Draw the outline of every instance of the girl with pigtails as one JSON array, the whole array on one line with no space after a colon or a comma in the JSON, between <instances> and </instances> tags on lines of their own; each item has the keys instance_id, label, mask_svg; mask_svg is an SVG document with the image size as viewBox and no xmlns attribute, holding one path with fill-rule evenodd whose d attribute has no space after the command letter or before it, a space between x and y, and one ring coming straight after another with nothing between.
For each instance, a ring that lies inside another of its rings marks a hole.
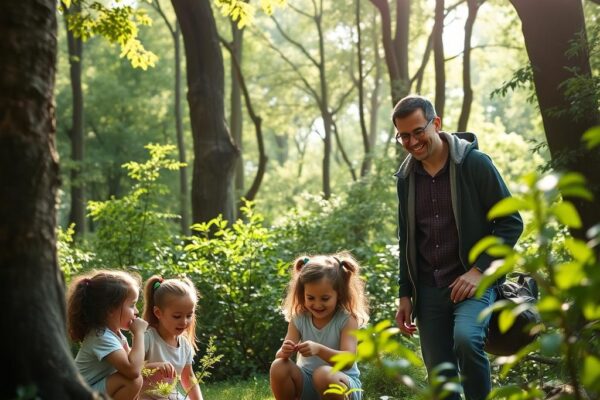
<instances>
[{"instance_id":1,"label":"girl with pigtails","mask_svg":"<svg viewBox=\"0 0 600 400\"><path fill-rule=\"evenodd\" d=\"M197 348L195 330L196 325L195 312L198 296L197 292L192 282L187 278L175 279L164 279L156 274L147 280L144 291L145 302L143 316L149 325L145 335L145 351L146 369L150 374L144 377L144 383L141 395L141 399L168 399L177 400L181 399L202 400L202 395L192 367L194 355ZM185 394L180 393L177 389L178 380L182 384Z\"/></svg>"},{"instance_id":2,"label":"girl with pigtails","mask_svg":"<svg viewBox=\"0 0 600 400\"><path fill-rule=\"evenodd\" d=\"M337 384L348 389L361 389L361 384L356 363L349 365L343 371L332 373L332 357L343 352L356 353L357 339L351 332L368 321L368 306L364 291L364 283L360 276L360 266L348 252L329 255L301 256L294 261L292 276L283 305L284 316L289 323L287 334L270 368L270 381L272 392L277 400L288 399L317 400L322 398L341 399L345 396L334 394L324 395L330 384ZM348 396L353 400L361 400L361 390L355 390ZM296 364L290 360L296 353Z\"/></svg>"},{"instance_id":3,"label":"girl with pigtails","mask_svg":"<svg viewBox=\"0 0 600 400\"><path fill-rule=\"evenodd\" d=\"M91 388L107 395L114 400L130 400L137 398L142 385L141 371L144 359L144 332L147 326L145 321L137 317L136 303L138 299L141 279L138 275L120 271L98 270L74 278L69 287L67 302L67 321L69 336L75 342L82 344L75 359L75 363L80 373ZM120 330L129 330L133 336L131 348Z\"/></svg>"}]
</instances>

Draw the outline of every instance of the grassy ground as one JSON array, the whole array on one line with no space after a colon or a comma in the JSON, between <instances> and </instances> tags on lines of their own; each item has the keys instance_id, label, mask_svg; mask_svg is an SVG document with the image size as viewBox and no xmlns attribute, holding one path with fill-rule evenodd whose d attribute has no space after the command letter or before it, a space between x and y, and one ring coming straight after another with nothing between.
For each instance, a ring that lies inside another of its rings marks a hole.
<instances>
[{"instance_id":1,"label":"grassy ground","mask_svg":"<svg viewBox=\"0 0 600 400\"><path fill-rule=\"evenodd\" d=\"M202 386L203 397L208 400L274 400L270 390L268 376L258 376L251 380L241 381L228 381L206 384ZM363 385L363 400L378 400L387 395L390 400L394 399L411 400L417 397L401 384L393 383L390 378L383 376L381 372L366 368L364 368L361 378Z\"/></svg>"}]
</instances>

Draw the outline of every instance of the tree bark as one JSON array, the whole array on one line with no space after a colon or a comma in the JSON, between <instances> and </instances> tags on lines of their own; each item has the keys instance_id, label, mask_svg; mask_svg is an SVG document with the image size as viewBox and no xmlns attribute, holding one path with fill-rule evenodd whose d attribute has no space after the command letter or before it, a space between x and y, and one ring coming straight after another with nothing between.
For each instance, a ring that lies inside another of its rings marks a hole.
<instances>
[{"instance_id":1,"label":"tree bark","mask_svg":"<svg viewBox=\"0 0 600 400\"><path fill-rule=\"evenodd\" d=\"M597 166L598 151L589 151L583 148L581 141L584 131L599 123L598 104L594 96L582 99L578 106L587 110L584 114L576 118L568 111L572 102L566 95L563 83L576 75L591 78L591 72L588 52L583 50L576 56L569 57L565 54L579 33L585 38L585 21L581 2L573 0L546 0L542 4L525 0L511 0L521 20L526 47L533 70L534 83L548 145L555 168L580 172L586 177L589 187L595 195L595 202L573 200L583 222L583 231L572 231L576 236L583 237L584 231L600 221L600 207L596 206L600 195L600 170Z\"/></svg>"},{"instance_id":2,"label":"tree bark","mask_svg":"<svg viewBox=\"0 0 600 400\"><path fill-rule=\"evenodd\" d=\"M468 14L465 24L465 29L463 59L463 100L460 117L458 123L457 131L462 132L466 131L470 114L473 97L473 92L471 84L471 41L473 29L477 14L480 4L480 0L467 0Z\"/></svg>"},{"instance_id":3,"label":"tree bark","mask_svg":"<svg viewBox=\"0 0 600 400\"><path fill-rule=\"evenodd\" d=\"M86 232L86 217L85 188L81 173L84 156L85 147L84 136L84 105L82 85L82 58L83 48L81 38L75 37L72 31L68 29L67 23L65 18L65 26L67 37L72 99L72 125L69 131L69 136L71 144L71 159L73 162L73 167L70 172L71 194L71 203L69 217L69 224L74 224L75 235L80 236ZM81 12L81 3L77 2L65 10L65 17L71 14Z\"/></svg>"},{"instance_id":4,"label":"tree bark","mask_svg":"<svg viewBox=\"0 0 600 400\"><path fill-rule=\"evenodd\" d=\"M23 2L0 1L0 188L0 270L2 274L0 289L4 320L7 324L2 331L2 342L8 344L3 351L3 368L0 398L19 398L17 390L34 389L36 398L53 399L92 399L93 395L79 377L68 345L65 320L65 298L63 278L57 263L55 230L56 226L56 199L59 182L58 157L55 148L55 116L53 98L57 52L56 0L32 0Z\"/></svg>"},{"instance_id":5,"label":"tree bark","mask_svg":"<svg viewBox=\"0 0 600 400\"><path fill-rule=\"evenodd\" d=\"M230 66L231 83L230 106L230 127L232 136L240 151L240 155L236 163L234 185L235 201L239 203L239 199L244 192L244 181L245 177L244 162L243 137L242 93L237 71L233 59ZM231 46L232 58L235 57L241 69L243 44L243 39L244 29L238 29L236 21L231 20L232 41ZM236 212L239 212L239 207L236 207Z\"/></svg>"},{"instance_id":6,"label":"tree bark","mask_svg":"<svg viewBox=\"0 0 600 400\"><path fill-rule=\"evenodd\" d=\"M355 0L355 20L357 32L357 53L358 75L357 85L358 91L358 98L359 116L361 137L363 142L363 146L365 154L361 165L360 176L364 177L370 172L373 156L366 124L365 110L364 79L363 65L362 44L361 15L360 10L360 0ZM354 174L353 169L350 168L351 172ZM336 139L339 139L336 133Z\"/></svg>"},{"instance_id":7,"label":"tree bark","mask_svg":"<svg viewBox=\"0 0 600 400\"><path fill-rule=\"evenodd\" d=\"M224 106L224 66L214 17L208 0L171 0L182 30L185 45L188 88L188 97L194 146L194 166L192 186L192 214L193 222L206 222L220 215L228 221L233 221L233 202L231 188L235 163L239 153L230 135L225 123Z\"/></svg>"},{"instance_id":8,"label":"tree bark","mask_svg":"<svg viewBox=\"0 0 600 400\"><path fill-rule=\"evenodd\" d=\"M433 47L435 71L435 107L437 115L442 119L444 115L445 95L445 61L443 41L444 8L444 0L436 0L435 11L435 19L433 31Z\"/></svg>"},{"instance_id":9,"label":"tree bark","mask_svg":"<svg viewBox=\"0 0 600 400\"><path fill-rule=\"evenodd\" d=\"M172 33L174 42L175 76L175 88L174 92L175 98L174 106L175 116L176 132L179 161L187 164L185 141L184 137L182 108L181 95L181 86L182 81L181 74L181 30L178 22L176 22L174 31ZM185 235L189 235L191 223L190 216L190 195L188 182L187 165L180 168L179 172L180 182L180 202L181 224L181 232Z\"/></svg>"},{"instance_id":10,"label":"tree bark","mask_svg":"<svg viewBox=\"0 0 600 400\"><path fill-rule=\"evenodd\" d=\"M410 9L410 0L396 0L396 33L394 39L392 39L392 27L390 7L387 0L370 0L373 5L378 9L381 17L382 35L382 42L384 49L384 54L390 80L392 106L395 105L399 100L407 95L410 91L410 83L408 69L408 52Z\"/></svg>"}]
</instances>

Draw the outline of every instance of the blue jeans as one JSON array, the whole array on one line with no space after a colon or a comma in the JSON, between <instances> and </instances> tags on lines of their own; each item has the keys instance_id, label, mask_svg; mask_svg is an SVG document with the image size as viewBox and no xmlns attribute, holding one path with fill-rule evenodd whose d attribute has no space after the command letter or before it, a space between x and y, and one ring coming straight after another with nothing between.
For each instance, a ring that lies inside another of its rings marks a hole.
<instances>
[{"instance_id":1,"label":"blue jeans","mask_svg":"<svg viewBox=\"0 0 600 400\"><path fill-rule=\"evenodd\" d=\"M491 389L490 363L484 350L484 346L489 322L489 316L483 320L478 319L480 312L495 301L496 294L494 288L488 288L481 298L470 298L455 304L450 299L451 288L438 288L419 285L416 309L416 315L420 338L423 358L429 375L434 367L445 361L455 366L455 370L443 373L449 377L456 377L459 370L466 400L484 400ZM460 394L453 394L445 399L460 399Z\"/></svg>"}]
</instances>

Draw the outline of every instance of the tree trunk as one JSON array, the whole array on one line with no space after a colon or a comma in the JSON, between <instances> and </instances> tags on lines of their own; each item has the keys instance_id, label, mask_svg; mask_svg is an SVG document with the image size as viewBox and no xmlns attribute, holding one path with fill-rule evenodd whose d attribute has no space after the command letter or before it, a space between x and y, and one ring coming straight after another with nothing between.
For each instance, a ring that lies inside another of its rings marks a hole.
<instances>
[{"instance_id":1,"label":"tree trunk","mask_svg":"<svg viewBox=\"0 0 600 400\"><path fill-rule=\"evenodd\" d=\"M182 80L181 75L181 33L179 23L176 21L175 29L172 33L174 41L175 77L175 100L174 105L177 143L179 159L180 163L187 163L186 151L183 126L183 121L181 95L181 84ZM190 218L190 196L188 184L188 167L187 165L179 169L180 185L180 195L181 230L184 235L189 235L191 223Z\"/></svg>"},{"instance_id":2,"label":"tree trunk","mask_svg":"<svg viewBox=\"0 0 600 400\"><path fill-rule=\"evenodd\" d=\"M83 99L81 67L82 63L82 39L74 36L73 32L68 29L67 23L65 18L65 26L67 34L68 54L69 58L72 99L72 125L69 131L69 136L71 143L71 159L73 162L73 167L70 172L71 194L71 203L69 217L69 224L74 224L75 233L79 236L85 233L86 229L86 210L84 186L81 174L85 146L84 139L84 104ZM77 2L72 4L71 8L65 9L65 16L74 13L80 13L81 9L81 3Z\"/></svg>"},{"instance_id":3,"label":"tree trunk","mask_svg":"<svg viewBox=\"0 0 600 400\"><path fill-rule=\"evenodd\" d=\"M21 2L0 1L0 171L0 269L2 273L0 289L5 327L2 332L2 342L8 344L3 351L3 368L0 398L9 399L23 397L17 392L26 389L35 390L35 398L54 399L92 399L93 395L79 377L68 345L65 320L65 298L63 277L57 265L56 244L56 199L59 182L58 157L55 148L55 120L53 97L56 66L57 42L56 0L34 0Z\"/></svg>"},{"instance_id":4,"label":"tree trunk","mask_svg":"<svg viewBox=\"0 0 600 400\"><path fill-rule=\"evenodd\" d=\"M409 93L410 89L410 85L408 69L408 52L410 9L410 0L396 0L396 34L394 39L391 38L392 26L390 8L387 0L370 0L379 11L381 17L382 35L382 42L384 49L385 59L390 80L392 106L395 105L398 101Z\"/></svg>"},{"instance_id":5,"label":"tree trunk","mask_svg":"<svg viewBox=\"0 0 600 400\"><path fill-rule=\"evenodd\" d=\"M245 176L244 165L243 138L242 93L239 80L233 60L230 66L231 81L230 118L230 127L232 136L234 141L240 150L240 156L237 161L235 169L234 190L236 202L244 194L244 180ZM235 57L241 68L242 61L243 39L244 30L237 27L237 22L231 20L232 41L231 45L232 53L232 58Z\"/></svg>"},{"instance_id":6,"label":"tree trunk","mask_svg":"<svg viewBox=\"0 0 600 400\"><path fill-rule=\"evenodd\" d=\"M357 32L357 53L358 75L357 88L358 86L358 104L359 110L360 130L365 154L361 165L360 176L365 177L370 172L373 156L366 125L365 109L364 80L362 46L361 18L360 9L360 0L355 0L355 20ZM350 165L350 169L354 175L353 170ZM339 139L336 133L336 139Z\"/></svg>"},{"instance_id":7,"label":"tree trunk","mask_svg":"<svg viewBox=\"0 0 600 400\"><path fill-rule=\"evenodd\" d=\"M471 84L471 41L474 23L477 15L478 9L480 5L479 0L467 0L468 12L468 16L465 25L465 29L463 59L463 101L457 129L457 131L462 132L466 131L470 114L473 97L473 92Z\"/></svg>"},{"instance_id":8,"label":"tree trunk","mask_svg":"<svg viewBox=\"0 0 600 400\"><path fill-rule=\"evenodd\" d=\"M182 30L186 54L188 97L194 146L194 166L192 186L192 206L193 222L206 222L220 215L230 222L233 218L233 202L231 188L235 163L239 153L230 135L225 123L224 106L224 66L214 17L208 0L171 0Z\"/></svg>"},{"instance_id":9,"label":"tree trunk","mask_svg":"<svg viewBox=\"0 0 600 400\"><path fill-rule=\"evenodd\" d=\"M577 106L587 111L577 118L569 112L571 101L566 95L563 83L577 74L582 77L591 77L588 51L583 50L576 56L567 57L566 53L574 39L581 33L585 39L585 21L581 2L574 0L546 0L542 4L525 0L510 0L521 19L526 48L533 70L534 83L549 149L556 168L580 172L586 177L589 187L595 195L595 202L573 200L582 218L584 231L574 231L575 235L582 237L585 230L589 228L600 221L600 209L597 202L600 197L600 170L597 165L598 152L585 150L581 143L582 134L591 127L599 123L598 105L594 96L582 100Z\"/></svg>"},{"instance_id":10,"label":"tree trunk","mask_svg":"<svg viewBox=\"0 0 600 400\"><path fill-rule=\"evenodd\" d=\"M381 88L382 64L379 49L379 44L376 36L373 34L373 45L375 50L374 59L375 68L374 85L370 97L370 101L369 112L370 116L369 121L369 142L371 151L374 155L378 134L378 117L380 105L379 93Z\"/></svg>"},{"instance_id":11,"label":"tree trunk","mask_svg":"<svg viewBox=\"0 0 600 400\"><path fill-rule=\"evenodd\" d=\"M443 41L444 8L444 0L436 0L435 11L435 19L433 31L433 44L435 73L435 108L438 116L443 119L444 112L445 98L445 61Z\"/></svg>"}]
</instances>

